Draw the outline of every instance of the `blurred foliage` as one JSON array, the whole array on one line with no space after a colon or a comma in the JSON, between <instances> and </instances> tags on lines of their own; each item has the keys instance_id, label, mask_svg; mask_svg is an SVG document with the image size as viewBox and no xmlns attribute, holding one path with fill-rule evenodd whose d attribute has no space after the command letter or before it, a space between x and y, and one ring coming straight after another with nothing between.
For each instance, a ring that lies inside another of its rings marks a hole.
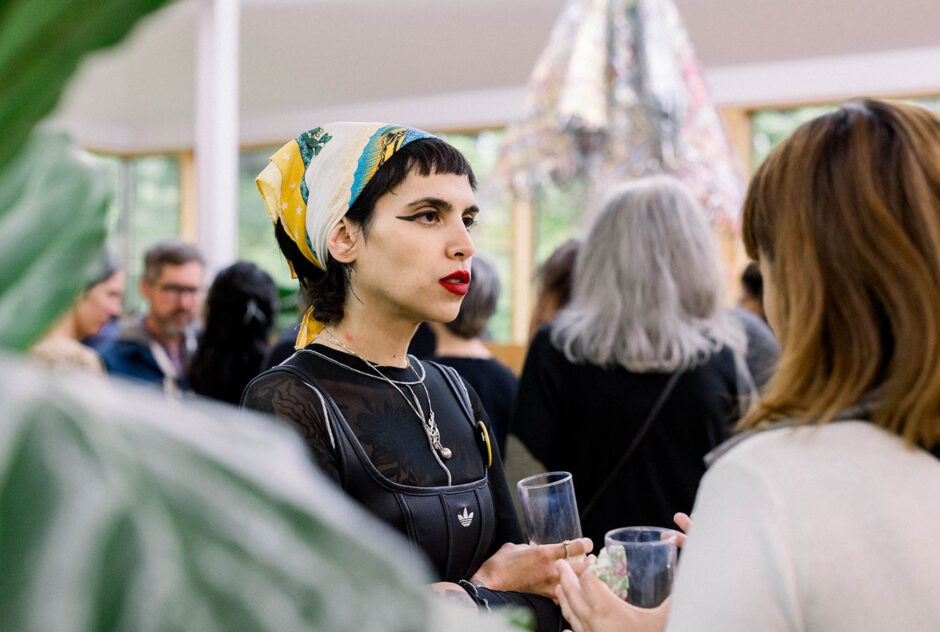
<instances>
[{"instance_id":1,"label":"blurred foliage","mask_svg":"<svg viewBox=\"0 0 940 632\"><path fill-rule=\"evenodd\" d=\"M0 129L4 141L0 145L0 252L4 252L0 274L0 346L24 351L57 320L88 281L88 267L102 255L108 212L113 200L113 180L96 169L88 159L80 156L64 136L37 135L26 145L34 126L56 106L65 85L85 53L119 42L139 18L164 4L167 0L73 0L64 3L41 0L10 0L0 5Z\"/></svg>"},{"instance_id":2,"label":"blurred foliage","mask_svg":"<svg viewBox=\"0 0 940 632\"><path fill-rule=\"evenodd\" d=\"M0 173L0 250L3 254L0 279L0 347L24 351L40 338L60 317L90 280L90 269L101 259L106 233L106 217L113 195L110 179L104 176L61 134L37 133L16 160Z\"/></svg>"},{"instance_id":3,"label":"blurred foliage","mask_svg":"<svg viewBox=\"0 0 940 632\"><path fill-rule=\"evenodd\" d=\"M139 18L165 4L168 0L72 0L68 1L30 0L6 0L0 7L0 128L3 138L0 148L0 172L17 155L36 123L50 113L56 105L66 82L76 69L85 53L119 42Z\"/></svg>"},{"instance_id":4,"label":"blurred foliage","mask_svg":"<svg viewBox=\"0 0 940 632\"><path fill-rule=\"evenodd\" d=\"M367 514L315 470L305 446L290 427L216 403L194 401L173 408L157 391L80 375L58 380L40 368L0 355L0 407L4 412L0 433L0 629L21 632L151 632L180 630L262 632L303 631L356 632L507 631L501 617L478 616L434 596L423 588L430 575L428 566L401 537Z\"/></svg>"}]
</instances>

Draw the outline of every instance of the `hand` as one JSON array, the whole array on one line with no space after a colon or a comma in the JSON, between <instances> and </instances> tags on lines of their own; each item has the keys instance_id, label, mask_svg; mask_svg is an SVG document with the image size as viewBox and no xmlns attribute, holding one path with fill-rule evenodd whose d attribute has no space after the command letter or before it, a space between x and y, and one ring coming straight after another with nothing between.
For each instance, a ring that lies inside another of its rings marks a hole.
<instances>
[{"instance_id":1,"label":"hand","mask_svg":"<svg viewBox=\"0 0 940 632\"><path fill-rule=\"evenodd\" d=\"M588 568L578 577L574 569L565 561L560 561L556 563L560 578L560 585L555 592L563 614L575 632L621 632L625 630L632 632L660 632L664 629L669 610L670 598L655 608L648 609L636 607L620 599L608 588L606 584L595 576L592 569Z\"/></svg>"},{"instance_id":2,"label":"hand","mask_svg":"<svg viewBox=\"0 0 940 632\"><path fill-rule=\"evenodd\" d=\"M684 513L679 512L674 515L674 523L682 530L683 534L677 534L677 545L680 549L687 539L685 534L687 533L692 521L690 516Z\"/></svg>"},{"instance_id":3,"label":"hand","mask_svg":"<svg viewBox=\"0 0 940 632\"><path fill-rule=\"evenodd\" d=\"M589 537L568 541L567 547L561 543L542 545L505 544L481 566L471 579L480 581L488 588L495 590L524 592L540 595L554 599L558 580L558 572L555 562L566 558L566 547L568 557L586 556L593 548L593 544ZM588 559L571 562L571 566L581 573L589 564Z\"/></svg>"}]
</instances>

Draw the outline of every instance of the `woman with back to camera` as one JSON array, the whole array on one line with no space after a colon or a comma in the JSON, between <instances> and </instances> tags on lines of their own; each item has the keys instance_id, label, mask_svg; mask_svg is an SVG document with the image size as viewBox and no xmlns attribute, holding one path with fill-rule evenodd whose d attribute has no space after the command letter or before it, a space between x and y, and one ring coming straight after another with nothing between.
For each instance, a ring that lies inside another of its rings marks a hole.
<instances>
[{"instance_id":1,"label":"woman with back to camera","mask_svg":"<svg viewBox=\"0 0 940 632\"><path fill-rule=\"evenodd\" d=\"M217 274L208 292L205 309L205 326L198 348L188 369L189 381L192 390L201 395L237 405L245 387L259 372L268 347L268 339L276 317L278 301L277 288L272 277L251 262L239 261L225 268Z\"/></svg>"},{"instance_id":2,"label":"woman with back to camera","mask_svg":"<svg viewBox=\"0 0 940 632\"><path fill-rule=\"evenodd\" d=\"M765 312L783 347L779 366L758 403L740 423L741 437L722 449L703 480L695 507L695 516L678 570L668 630L683 631L817 631L898 630L922 632L940 630L940 552L936 531L940 520L940 117L913 106L860 99L803 125L770 154L752 178L744 206L743 233L746 250L763 268ZM563 597L575 630L657 629L651 613L629 608L589 574L580 580L565 568Z\"/></svg>"},{"instance_id":3,"label":"woman with back to camera","mask_svg":"<svg viewBox=\"0 0 940 632\"><path fill-rule=\"evenodd\" d=\"M475 255L472 267L472 281L455 320L445 323L428 323L436 338L436 352L431 359L454 368L465 378L479 395L493 427L491 429L501 454L505 454L505 443L518 384L517 378L508 367L497 361L480 337L496 309L500 291L499 277L495 267L487 260Z\"/></svg>"},{"instance_id":4,"label":"woman with back to camera","mask_svg":"<svg viewBox=\"0 0 940 632\"><path fill-rule=\"evenodd\" d=\"M558 630L558 607L550 600L558 580L555 560L584 553L591 547L587 539L538 547L512 543L523 541L495 445L487 433L488 421L477 396L453 370L406 355L407 346L419 322L454 320L468 287L473 246L468 230L478 213L473 172L463 156L446 142L416 129L367 123L338 123L311 130L280 148L258 180L282 251L299 281L308 306L293 357L256 378L246 389L242 405L289 420L305 438L319 467L351 496L402 533L429 557L442 581L434 587L480 604L518 603L536 611L540 630Z\"/></svg>"},{"instance_id":5,"label":"woman with back to camera","mask_svg":"<svg viewBox=\"0 0 940 632\"><path fill-rule=\"evenodd\" d=\"M744 337L719 303L723 284L715 241L700 205L678 179L661 175L621 185L612 191L579 251L575 267L571 301L548 327L541 328L532 342L522 375L512 430L548 469L572 472L585 535L598 543L609 529L630 525L672 526L675 512L690 510L704 468L702 457L728 437L742 389L735 350L743 347Z\"/></svg>"}]
</instances>

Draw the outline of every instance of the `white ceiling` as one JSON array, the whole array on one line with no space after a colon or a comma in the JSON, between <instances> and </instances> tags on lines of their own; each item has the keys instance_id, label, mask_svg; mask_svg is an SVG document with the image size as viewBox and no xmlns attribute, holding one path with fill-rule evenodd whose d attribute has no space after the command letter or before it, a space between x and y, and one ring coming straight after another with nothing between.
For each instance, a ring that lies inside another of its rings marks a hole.
<instances>
[{"instance_id":1,"label":"white ceiling","mask_svg":"<svg viewBox=\"0 0 940 632\"><path fill-rule=\"evenodd\" d=\"M246 144L278 142L327 118L382 119L438 129L502 124L512 116L529 73L566 0L242 0L240 84L241 141ZM718 103L747 104L840 97L859 92L893 93L940 91L940 0L676 0ZM181 0L141 23L122 46L87 58L71 85L57 115L86 146L129 152L192 146L197 0Z\"/></svg>"}]
</instances>

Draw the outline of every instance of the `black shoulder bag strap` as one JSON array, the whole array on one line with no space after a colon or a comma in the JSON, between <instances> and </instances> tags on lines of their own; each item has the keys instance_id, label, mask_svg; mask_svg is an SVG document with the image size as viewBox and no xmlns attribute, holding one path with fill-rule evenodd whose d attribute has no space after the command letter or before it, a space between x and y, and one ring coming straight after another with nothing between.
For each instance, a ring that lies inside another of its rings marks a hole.
<instances>
[{"instance_id":1,"label":"black shoulder bag strap","mask_svg":"<svg viewBox=\"0 0 940 632\"><path fill-rule=\"evenodd\" d=\"M665 403L683 371L677 371L672 374L634 438L621 458L584 508L580 516L582 523L622 470L646 434Z\"/></svg>"},{"instance_id":2,"label":"black shoulder bag strap","mask_svg":"<svg viewBox=\"0 0 940 632\"><path fill-rule=\"evenodd\" d=\"M481 445L481 452L488 469L493 463L493 449L488 430L482 420L475 419L469 393L458 371L452 367L432 361L422 361L426 364L436 367L445 379L462 408Z\"/></svg>"}]
</instances>

